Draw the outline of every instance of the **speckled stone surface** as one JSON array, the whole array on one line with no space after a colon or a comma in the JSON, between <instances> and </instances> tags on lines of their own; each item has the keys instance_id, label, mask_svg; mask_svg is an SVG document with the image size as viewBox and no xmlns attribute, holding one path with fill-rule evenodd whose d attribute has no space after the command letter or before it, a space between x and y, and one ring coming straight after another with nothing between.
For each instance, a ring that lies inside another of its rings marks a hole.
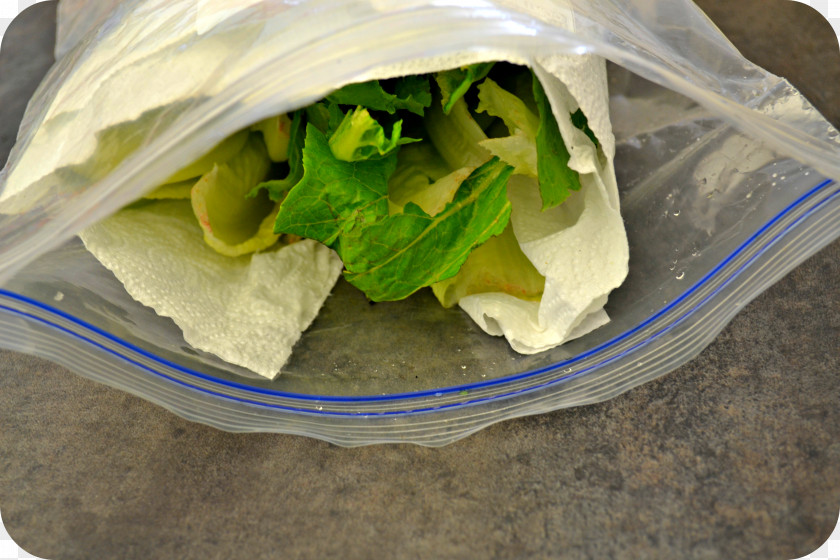
<instances>
[{"instance_id":1,"label":"speckled stone surface","mask_svg":"<svg viewBox=\"0 0 840 560\"><path fill-rule=\"evenodd\" d=\"M827 247L749 305L698 358L672 373L605 403L502 423L440 450L398 445L344 449L311 439L279 435L233 435L183 420L147 402L91 382L45 361L0 350L0 509L7 531L28 552L49 559L124 558L525 558L798 558L816 549L836 526L840 499L840 243ZM699 2L748 57L795 82L836 125L840 120L840 52L829 26L810 8L790 1ZM48 63L52 6L40 3L10 27L3 48L25 51L14 65L0 55L0 151L7 152L25 103Z\"/></svg>"}]
</instances>

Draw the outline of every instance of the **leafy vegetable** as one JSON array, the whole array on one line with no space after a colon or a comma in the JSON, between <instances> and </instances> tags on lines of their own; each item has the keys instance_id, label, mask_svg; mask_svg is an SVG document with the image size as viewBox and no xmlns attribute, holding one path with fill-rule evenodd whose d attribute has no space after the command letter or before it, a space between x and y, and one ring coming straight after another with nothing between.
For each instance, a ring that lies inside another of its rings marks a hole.
<instances>
[{"instance_id":1,"label":"leafy vegetable","mask_svg":"<svg viewBox=\"0 0 840 560\"><path fill-rule=\"evenodd\" d=\"M441 156L452 169L464 167L474 167L486 161L492 157L490 153L479 144L488 138L471 116L465 102L461 99L454 103L449 115L446 115L437 103L433 104L427 112L425 123L429 139Z\"/></svg>"},{"instance_id":2,"label":"leafy vegetable","mask_svg":"<svg viewBox=\"0 0 840 560\"><path fill-rule=\"evenodd\" d=\"M388 214L388 178L396 166L396 154L384 158L355 162L347 162L335 158L324 135L311 123L307 126L303 160L304 174L301 181L289 192L280 209L275 225L275 233L288 233L319 241L329 246L334 244L342 230L357 224L371 223Z\"/></svg>"},{"instance_id":3,"label":"leafy vegetable","mask_svg":"<svg viewBox=\"0 0 840 560\"><path fill-rule=\"evenodd\" d=\"M401 138L402 120L398 121L393 125L390 140L386 136L383 127L371 117L367 109L360 106L353 110L348 112L328 141L333 154L337 159L350 162L361 161L374 157L386 155L404 144L421 141L419 139Z\"/></svg>"},{"instance_id":4,"label":"leafy vegetable","mask_svg":"<svg viewBox=\"0 0 840 560\"><path fill-rule=\"evenodd\" d=\"M472 84L486 77L494 65L493 62L475 64L456 69L440 72L435 75L435 79L441 91L441 104L444 114L449 114L454 106L467 92Z\"/></svg>"},{"instance_id":5,"label":"leafy vegetable","mask_svg":"<svg viewBox=\"0 0 840 560\"><path fill-rule=\"evenodd\" d=\"M590 139L597 148L600 145L598 140L593 131L589 127L587 118L580 108L576 112L571 115L571 118L573 125L583 131Z\"/></svg>"},{"instance_id":6,"label":"leafy vegetable","mask_svg":"<svg viewBox=\"0 0 840 560\"><path fill-rule=\"evenodd\" d=\"M513 232L512 227L509 223L503 233L490 239L472 252L456 276L432 285L433 293L444 307L452 307L467 295L492 292L503 292L527 300L538 300L543 294L545 279L523 253Z\"/></svg>"},{"instance_id":7,"label":"leafy vegetable","mask_svg":"<svg viewBox=\"0 0 840 560\"><path fill-rule=\"evenodd\" d=\"M374 111L385 111L393 115L398 109L405 109L420 116L424 116L424 111L431 103L431 95L428 77L418 76L411 76L397 80L395 89L396 93L392 94L385 91L378 80L348 85L327 96L327 100L335 104L354 105L360 105Z\"/></svg>"},{"instance_id":8,"label":"leafy vegetable","mask_svg":"<svg viewBox=\"0 0 840 560\"><path fill-rule=\"evenodd\" d=\"M431 143L427 142L422 142L402 147L398 152L397 167L390 177L388 182L389 202L392 207L392 213L400 212L407 202L413 201L422 207L425 211L432 213L416 198L423 196L423 192L429 189L430 185L450 173L450 168ZM452 201L450 197L446 202Z\"/></svg>"},{"instance_id":9,"label":"leafy vegetable","mask_svg":"<svg viewBox=\"0 0 840 560\"><path fill-rule=\"evenodd\" d=\"M290 136L292 122L286 114L282 114L277 116L264 120L252 126L251 130L259 132L262 134L270 159L275 162L282 162L288 159Z\"/></svg>"},{"instance_id":10,"label":"leafy vegetable","mask_svg":"<svg viewBox=\"0 0 840 560\"><path fill-rule=\"evenodd\" d=\"M486 112L491 115L502 119L509 132L513 134L519 130L523 131L527 137L534 139L537 134L540 123L540 118L532 112L520 98L502 88L493 80L487 78L478 87L478 96L479 102L476 110L480 112Z\"/></svg>"},{"instance_id":11,"label":"leafy vegetable","mask_svg":"<svg viewBox=\"0 0 840 560\"><path fill-rule=\"evenodd\" d=\"M326 100L314 104L304 109L308 123L312 124L328 137L336 130L344 118L345 115L337 103Z\"/></svg>"},{"instance_id":12,"label":"leafy vegetable","mask_svg":"<svg viewBox=\"0 0 840 560\"><path fill-rule=\"evenodd\" d=\"M579 175L573 170L568 167L570 156L553 115L552 108L538 79L534 75L533 80L533 91L540 115L540 123L536 138L539 182L540 192L543 202L543 210L559 205L567 199L573 191L578 191L581 187Z\"/></svg>"},{"instance_id":13,"label":"leafy vegetable","mask_svg":"<svg viewBox=\"0 0 840 560\"><path fill-rule=\"evenodd\" d=\"M193 210L204 232L205 241L218 252L230 256L236 256L269 247L278 241L270 227L274 205L266 196L247 198L247 193L269 173L270 161L264 143L252 134L239 154L223 164L217 164L196 183L192 190L192 202ZM268 220L269 228L264 224Z\"/></svg>"},{"instance_id":14,"label":"leafy vegetable","mask_svg":"<svg viewBox=\"0 0 840 560\"><path fill-rule=\"evenodd\" d=\"M445 279L456 274L473 249L503 231L509 220L510 204L506 195L506 183L513 169L494 158L477 169L462 184L453 201L435 216L430 216L414 203L407 204L403 213L388 217L372 224L361 224L342 232L338 252L345 264L345 278L374 301L403 299L420 288Z\"/></svg>"},{"instance_id":15,"label":"leafy vegetable","mask_svg":"<svg viewBox=\"0 0 840 560\"><path fill-rule=\"evenodd\" d=\"M531 72L506 65L483 63L429 75L347 85L308 107L263 121L223 143L188 169L207 168L200 179L160 186L151 197L184 197L188 191L208 243L223 254L237 255L270 247L282 234L316 240L336 250L344 263L346 279L375 301L401 299L429 285L443 305L450 306L469 294L498 290L527 300L540 298L546 282L520 248L509 222L511 209L507 194L509 177L515 173L537 179L544 210L562 203L574 191L580 189L579 176L567 166L570 159L546 94ZM581 112L571 115L572 122L597 142Z\"/></svg>"},{"instance_id":16,"label":"leafy vegetable","mask_svg":"<svg viewBox=\"0 0 840 560\"><path fill-rule=\"evenodd\" d=\"M270 199L276 202L280 201L286 196L287 192L299 182L303 176L304 171L302 157L305 135L303 128L303 111L294 111L290 126L287 159L289 169L285 178L263 182L258 185L247 194L249 198L255 197L263 188L267 191Z\"/></svg>"},{"instance_id":17,"label":"leafy vegetable","mask_svg":"<svg viewBox=\"0 0 840 560\"><path fill-rule=\"evenodd\" d=\"M172 199L189 199L191 195L191 190L197 180L195 178L175 183L169 183L161 186L151 192L146 194L144 198L153 200Z\"/></svg>"},{"instance_id":18,"label":"leafy vegetable","mask_svg":"<svg viewBox=\"0 0 840 560\"><path fill-rule=\"evenodd\" d=\"M520 98L502 88L488 77L478 88L479 96L477 111L501 118L510 135L481 141L480 145L494 155L499 157L515 167L515 173L527 175L537 178L538 174L536 138L540 122L539 117L532 112Z\"/></svg>"}]
</instances>

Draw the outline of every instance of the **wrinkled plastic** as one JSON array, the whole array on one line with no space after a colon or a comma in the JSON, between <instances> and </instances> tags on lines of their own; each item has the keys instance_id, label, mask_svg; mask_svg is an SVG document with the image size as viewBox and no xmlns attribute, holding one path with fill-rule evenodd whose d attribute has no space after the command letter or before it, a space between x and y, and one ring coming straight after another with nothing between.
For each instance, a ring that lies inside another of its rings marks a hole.
<instances>
[{"instance_id":1,"label":"wrinkled plastic","mask_svg":"<svg viewBox=\"0 0 840 560\"><path fill-rule=\"evenodd\" d=\"M0 345L51 358L89 377L145 397L188 418L229 430L297 432L349 446L390 440L443 445L501 419L604 400L677 367L701 350L742 306L800 262L840 235L840 198L834 178L840 177L839 135L789 83L745 61L693 3L671 0L541 2L319 1L238 3L240 10L224 11L225 2L123 2L100 12L89 30L80 15L88 3L61 4L67 26L58 30L60 59L32 100L0 185L0 199L9 196L11 179L27 185L41 178L18 179L30 169L22 158L36 131L90 103L109 103L107 86L93 92L80 67L99 73L129 71L164 39L174 56L185 56L198 40L219 43L218 65L181 79L136 87L183 87L184 102L155 115L136 147L120 164L93 183L70 176L42 180L14 213L0 216L0 307ZM466 52L481 60L494 55L538 64L549 53L597 53L616 64L610 68L611 117L617 139L616 167L631 250L630 277L608 302L611 324L561 347L535 356L516 356L503 341L482 334L460 312L438 308L429 294L372 307L341 283L312 328L304 334L284 374L274 382L242 379L250 373L186 346L175 325L129 299L118 282L75 242L72 234L132 201L229 134L262 118L307 104L343 84L375 75L378 68ZM83 162L95 143L94 137L56 140L55 162ZM147 35L113 42L126 18L149 17ZM104 44L110 49L100 66L89 64L91 56L102 56ZM559 23L572 17L574 32Z\"/></svg>"}]
</instances>

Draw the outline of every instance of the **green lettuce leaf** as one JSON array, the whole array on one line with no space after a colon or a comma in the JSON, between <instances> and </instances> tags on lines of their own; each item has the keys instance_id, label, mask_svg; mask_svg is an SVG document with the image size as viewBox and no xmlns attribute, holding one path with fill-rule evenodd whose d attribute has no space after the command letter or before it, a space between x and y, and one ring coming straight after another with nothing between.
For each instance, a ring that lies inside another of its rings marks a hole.
<instances>
[{"instance_id":1,"label":"green lettuce leaf","mask_svg":"<svg viewBox=\"0 0 840 560\"><path fill-rule=\"evenodd\" d=\"M424 186L418 181L404 185L396 189L389 189L389 201L391 205L391 214L396 214L402 212L407 204L412 203L418 206L425 212L431 216L436 216L453 200L455 195L462 184L475 169L466 167L447 174L434 181L427 181Z\"/></svg>"},{"instance_id":2,"label":"green lettuce leaf","mask_svg":"<svg viewBox=\"0 0 840 560\"><path fill-rule=\"evenodd\" d=\"M522 251L509 224L502 234L492 238L472 252L456 276L432 285L433 292L443 307L453 307L464 297L475 294L494 292L506 293L521 299L534 301L539 300L544 290L545 280Z\"/></svg>"},{"instance_id":3,"label":"green lettuce leaf","mask_svg":"<svg viewBox=\"0 0 840 560\"><path fill-rule=\"evenodd\" d=\"M475 64L455 69L439 72L435 75L435 79L441 91L441 106L445 114L449 114L452 109L455 105L466 93L472 85L474 83L486 77L492 68L494 64L493 62Z\"/></svg>"},{"instance_id":4,"label":"green lettuce leaf","mask_svg":"<svg viewBox=\"0 0 840 560\"><path fill-rule=\"evenodd\" d=\"M396 80L394 94L386 92L378 80L347 85L327 96L327 100L336 104L361 106L374 111L384 111L390 114L402 109L407 110L420 116L424 116L424 111L431 103L431 96L428 76L410 76Z\"/></svg>"},{"instance_id":5,"label":"green lettuce leaf","mask_svg":"<svg viewBox=\"0 0 840 560\"><path fill-rule=\"evenodd\" d=\"M265 142L270 159L275 162L286 162L288 158L292 121L285 113L277 116L266 119L252 126L251 130L261 133Z\"/></svg>"},{"instance_id":6,"label":"green lettuce leaf","mask_svg":"<svg viewBox=\"0 0 840 560\"><path fill-rule=\"evenodd\" d=\"M304 175L300 182L292 188L281 205L274 227L275 233L286 233L317 240L329 246L334 244L342 230L357 224L366 224L388 215L388 179L396 167L396 155L392 154L383 158L356 162L341 161L334 157L325 135L313 125L307 125L303 160Z\"/></svg>"},{"instance_id":7,"label":"green lettuce leaf","mask_svg":"<svg viewBox=\"0 0 840 560\"><path fill-rule=\"evenodd\" d=\"M305 139L305 132L303 126L303 117L304 111L298 110L293 113L289 133L289 140L287 148L287 161L289 170L285 178L281 179L266 181L259 184L248 193L247 197L256 197L261 190L266 190L270 199L276 202L283 200L289 190L295 186L301 179L304 173L302 155Z\"/></svg>"},{"instance_id":8,"label":"green lettuce leaf","mask_svg":"<svg viewBox=\"0 0 840 560\"><path fill-rule=\"evenodd\" d=\"M421 288L443 280L456 274L473 249L503 231L509 221L510 209L505 187L513 169L497 159L492 159L474 171L461 185L453 201L435 216L430 216L414 203L405 204L404 212L369 224L357 224L341 232L338 251L344 263L346 279L374 301L396 300L405 298Z\"/></svg>"},{"instance_id":9,"label":"green lettuce leaf","mask_svg":"<svg viewBox=\"0 0 840 560\"><path fill-rule=\"evenodd\" d=\"M553 114L550 103L536 75L532 80L534 96L539 111L540 121L536 139L537 145L538 176L540 192L543 203L543 210L559 205L567 199L573 191L578 191L581 187L580 179L578 173L568 167L570 155L566 147Z\"/></svg>"},{"instance_id":10,"label":"green lettuce leaf","mask_svg":"<svg viewBox=\"0 0 840 560\"><path fill-rule=\"evenodd\" d=\"M535 141L540 124L540 117L531 111L522 99L499 86L495 81L487 77L478 87L478 95L479 103L476 110L480 112L485 112L495 117L501 118L511 135L520 130L529 138Z\"/></svg>"},{"instance_id":11,"label":"green lettuce leaf","mask_svg":"<svg viewBox=\"0 0 840 560\"><path fill-rule=\"evenodd\" d=\"M383 128L370 114L367 109L360 106L346 114L341 123L329 139L329 145L334 156L341 161L356 162L387 155L403 144L419 142L419 139L401 137L402 121L398 121L393 125L390 139L387 138Z\"/></svg>"},{"instance_id":12,"label":"green lettuce leaf","mask_svg":"<svg viewBox=\"0 0 840 560\"><path fill-rule=\"evenodd\" d=\"M467 167L476 167L487 161L493 156L479 144L488 138L471 115L466 103L462 98L453 104L450 114L445 114L442 108L438 103L434 103L426 113L425 124L429 139L443 159L447 162L451 170Z\"/></svg>"},{"instance_id":13,"label":"green lettuce leaf","mask_svg":"<svg viewBox=\"0 0 840 560\"><path fill-rule=\"evenodd\" d=\"M192 189L192 208L204 233L205 241L216 251L229 256L236 256L263 249L275 243L277 238L266 224L273 222L274 203L264 195L250 198L246 196L268 173L271 162L263 141L256 135L251 135L241 152L225 163L214 165L213 169L200 178Z\"/></svg>"},{"instance_id":14,"label":"green lettuce leaf","mask_svg":"<svg viewBox=\"0 0 840 560\"><path fill-rule=\"evenodd\" d=\"M514 135L497 138L490 138L481 142L480 145L493 155L514 167L514 173L525 175L536 178L538 174L538 157L534 139L528 136L521 130L517 130Z\"/></svg>"},{"instance_id":15,"label":"green lettuce leaf","mask_svg":"<svg viewBox=\"0 0 840 560\"><path fill-rule=\"evenodd\" d=\"M344 118L345 114L337 104L327 100L325 100L306 107L303 111L305 113L307 124L312 124L328 137L332 135Z\"/></svg>"},{"instance_id":16,"label":"green lettuce leaf","mask_svg":"<svg viewBox=\"0 0 840 560\"><path fill-rule=\"evenodd\" d=\"M594 133L588 125L588 119L582 111L583 110L579 109L571 115L571 119L574 126L584 132L590 139L597 148L599 145L599 141Z\"/></svg>"}]
</instances>

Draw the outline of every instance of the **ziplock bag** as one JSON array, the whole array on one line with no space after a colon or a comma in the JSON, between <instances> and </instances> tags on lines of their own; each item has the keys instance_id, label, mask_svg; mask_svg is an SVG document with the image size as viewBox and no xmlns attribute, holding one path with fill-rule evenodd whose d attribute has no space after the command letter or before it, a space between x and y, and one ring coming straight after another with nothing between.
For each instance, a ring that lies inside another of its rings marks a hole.
<instances>
[{"instance_id":1,"label":"ziplock bag","mask_svg":"<svg viewBox=\"0 0 840 560\"><path fill-rule=\"evenodd\" d=\"M184 47L165 40L191 25L191 40L225 41L234 36L237 51L221 49L214 80L183 104L163 112L122 162L92 184L46 183L32 193L26 212L2 217L3 311L0 341L5 346L51 358L87 376L145 397L186 417L228 430L298 432L344 445L406 440L434 446L447 443L501 419L603 400L673 369L700 351L746 302L836 236L837 186L825 177L838 177L838 134L788 83L746 62L691 3L649 2L512 3L340 2L237 3L201 2L159 10L144 34L159 33L147 48ZM553 54L599 54L624 68L611 68L611 116L618 141L616 165L630 246L630 276L607 304L613 322L579 340L536 356L516 356L504 342L479 333L460 313L440 309L424 294L404 302L371 306L341 284L296 348L285 374L273 382L242 379L248 373L189 347L173 324L130 300L120 284L72 239L73 233L122 207L240 127L316 100L343 83L362 80L382 67L435 57L463 65L466 52L476 60L500 58L534 63ZM52 109L55 96L88 100L90 90L67 91L75 73L126 21L154 3L128 2L115 6L92 31L58 32L67 41L81 40L56 64L31 103L5 174L11 178L39 127L57 125L74 113ZM140 37L125 37L125 43L109 43L111 61L147 57ZM269 54L249 58L257 39L289 33ZM83 151L95 138L64 139L56 145L67 153ZM223 79L234 61L238 79ZM106 55L97 72L112 71Z\"/></svg>"}]
</instances>

